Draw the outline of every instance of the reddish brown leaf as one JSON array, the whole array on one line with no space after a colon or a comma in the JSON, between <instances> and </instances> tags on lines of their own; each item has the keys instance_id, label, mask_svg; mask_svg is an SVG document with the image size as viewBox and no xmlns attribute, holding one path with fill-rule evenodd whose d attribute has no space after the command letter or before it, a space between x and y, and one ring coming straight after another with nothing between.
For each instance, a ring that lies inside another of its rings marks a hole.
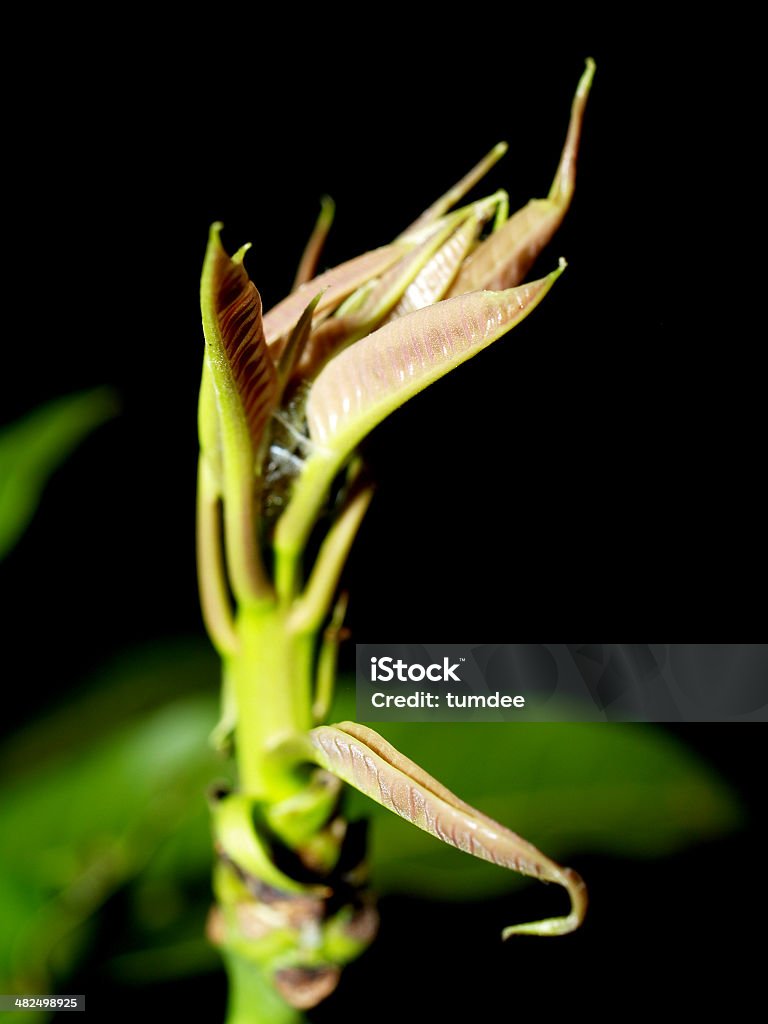
<instances>
[{"instance_id":1,"label":"reddish brown leaf","mask_svg":"<svg viewBox=\"0 0 768 1024\"><path fill-rule=\"evenodd\" d=\"M580 926L587 910L587 889L577 873L554 862L529 842L463 801L371 729L353 722L344 722L334 726L317 727L309 735L316 762L379 804L445 843L475 857L535 878L556 883L566 888L571 901L571 910L567 916L518 925L505 929L503 938L518 934L550 936L567 934Z\"/></svg>"},{"instance_id":2,"label":"reddish brown leaf","mask_svg":"<svg viewBox=\"0 0 768 1024\"><path fill-rule=\"evenodd\" d=\"M231 390L226 386L231 382L243 410L254 449L259 445L277 395L277 375L267 347L263 326L261 298L243 266L244 248L231 259L222 247L219 236L220 227L216 224L212 230L203 276L201 298L206 339L220 414L225 416L222 406L223 392ZM225 404L229 405L232 395L227 393Z\"/></svg>"},{"instance_id":3,"label":"reddish brown leaf","mask_svg":"<svg viewBox=\"0 0 768 1024\"><path fill-rule=\"evenodd\" d=\"M590 60L581 78L573 101L568 132L558 168L548 198L532 200L482 243L466 261L450 288L448 296L455 296L482 289L501 290L520 284L544 247L551 239L561 224L570 204L575 186L576 163L584 114L594 72L594 62Z\"/></svg>"},{"instance_id":4,"label":"reddish brown leaf","mask_svg":"<svg viewBox=\"0 0 768 1024\"><path fill-rule=\"evenodd\" d=\"M265 314L263 320L265 335L274 359L278 359L285 342L285 337L295 325L313 297L319 292L324 292L315 310L316 315L334 308L361 285L380 274L399 259L407 250L408 246L392 244L363 254L315 277L301 286Z\"/></svg>"}]
</instances>

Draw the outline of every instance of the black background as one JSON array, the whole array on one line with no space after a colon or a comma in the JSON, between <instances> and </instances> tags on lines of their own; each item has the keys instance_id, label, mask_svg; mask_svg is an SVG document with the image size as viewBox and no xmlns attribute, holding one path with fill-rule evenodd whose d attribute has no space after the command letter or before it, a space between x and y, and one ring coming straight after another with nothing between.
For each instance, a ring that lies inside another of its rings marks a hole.
<instances>
[{"instance_id":1,"label":"black background","mask_svg":"<svg viewBox=\"0 0 768 1024\"><path fill-rule=\"evenodd\" d=\"M277 78L297 76L303 87L293 102L271 71L243 72L236 63L170 64L164 79L157 61L104 70L104 107L96 107L99 77L53 83L19 152L21 203L9 204L27 248L21 285L32 286L28 299L10 304L23 326L19 343L8 345L3 407L9 418L50 396L89 385L112 384L120 395L124 415L89 442L51 489L50 518L66 518L65 537L36 529L24 541L45 570L48 601L58 608L77 592L93 658L130 632L150 638L197 623L192 547L196 400L202 349L197 289L208 224L221 218L230 249L253 240L248 265L268 307L286 292L324 190L333 195L339 209L327 252L329 265L390 239L502 137L511 151L487 180L487 190L507 186L513 209L548 190L563 140L573 91L590 48L575 42L558 50L459 58L458 37L448 51L434 42L425 57L403 41L388 65L346 51L342 63L313 66L310 39ZM670 224L681 173L680 94L672 91L673 55L628 59L626 49L593 51L599 64L584 130L576 198L561 231L533 272L548 272L564 254L570 266L547 302L506 340L411 403L372 436L367 449L381 487L349 567L352 624L357 635L419 633L422 627L502 626L565 611L588 590L600 604L650 591L658 602L702 572L698 539L711 485L708 415L698 414L697 368L680 362L692 341L671 326L683 249ZM52 651L69 641L70 627L63 617L48 624ZM80 559L97 538L102 554L84 579ZM29 566L22 546L11 564L25 577Z\"/></svg>"},{"instance_id":2,"label":"black background","mask_svg":"<svg viewBox=\"0 0 768 1024\"><path fill-rule=\"evenodd\" d=\"M734 126L721 90L724 69L691 41L670 40L663 26L629 25L604 44L585 29L550 39L547 24L497 24L489 14L421 32L412 21L377 12L344 42L330 16L267 28L222 11L207 14L208 47L192 52L182 27L98 23L94 46L68 46L78 25L46 25L52 51L27 64L37 89L18 82L9 116L6 252L14 265L7 293L1 418L9 419L57 394L107 382L120 394L123 415L89 440L50 485L39 517L4 567L4 629L10 669L4 729L30 718L51 698L61 699L111 652L168 635L200 632L193 554L197 387L202 351L196 291L208 224L222 218L229 248L253 240L248 266L269 308L287 290L323 191L335 197L338 213L326 254L329 265L390 239L502 137L511 151L488 179L487 188L508 187L512 209L548 190L564 135L572 92L588 54L599 64L585 123L576 196L563 228L535 270L547 272L563 254L570 267L542 307L510 336L400 411L367 444L379 491L348 567L353 637L460 636L480 625L488 636L575 622L743 625L753 615L742 582L764 571L759 490L761 385L752 362L753 335L713 332L713 319L732 303L739 264L709 233L729 204L722 174ZM499 947L498 926L525 917L525 900L459 909L390 901L378 950L350 971L347 986L317 1021L397 1014L409 1020L588 1006L600 1016L660 1006L663 981L688 1011L706 1006L713 990L747 992L758 892L747 877L757 849L764 769L755 729L704 727L682 730L752 802L752 833L659 865L579 864L591 880L595 909L583 938ZM175 993L188 1006L218 1005L223 989L205 978ZM168 991L153 992L158 1019ZM408 1004L396 986L409 983Z\"/></svg>"}]
</instances>

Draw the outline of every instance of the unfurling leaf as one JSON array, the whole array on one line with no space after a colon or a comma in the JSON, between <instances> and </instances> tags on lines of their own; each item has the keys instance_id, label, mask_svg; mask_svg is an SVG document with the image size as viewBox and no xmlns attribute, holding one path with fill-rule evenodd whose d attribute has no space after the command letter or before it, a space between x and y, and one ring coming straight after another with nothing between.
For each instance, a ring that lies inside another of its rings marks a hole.
<instances>
[{"instance_id":1,"label":"unfurling leaf","mask_svg":"<svg viewBox=\"0 0 768 1024\"><path fill-rule=\"evenodd\" d=\"M504 335L538 306L566 265L562 260L560 267L545 278L502 292L478 292L446 300L392 321L336 356L321 372L312 386L307 407L308 430L315 449L295 484L291 501L278 523L274 542L284 561L293 560L306 542L318 507L337 472L360 441L386 417L426 387Z\"/></svg>"},{"instance_id":2,"label":"unfurling leaf","mask_svg":"<svg viewBox=\"0 0 768 1024\"><path fill-rule=\"evenodd\" d=\"M313 386L307 408L310 437L320 449L345 456L383 419L413 396L508 332L539 304L564 268L564 264L546 277L521 287L500 292L478 292L443 301L389 323L340 354L321 372Z\"/></svg>"},{"instance_id":3,"label":"unfurling leaf","mask_svg":"<svg viewBox=\"0 0 768 1024\"><path fill-rule=\"evenodd\" d=\"M326 195L321 198L321 210L311 235L304 250L294 281L293 290L310 281L315 274L318 263L335 215L335 204L332 198Z\"/></svg>"},{"instance_id":4,"label":"unfurling leaf","mask_svg":"<svg viewBox=\"0 0 768 1024\"><path fill-rule=\"evenodd\" d=\"M204 559L206 570L221 566L217 500L222 497L229 581L237 599L260 600L270 592L256 540L254 496L259 484L253 470L264 442L265 428L279 396L278 377L264 337L260 296L242 265L247 246L230 258L220 243L221 224L212 225L201 280L201 307L206 349L199 412L199 428L202 452L198 509L198 551L207 553ZM218 581L203 598L207 622L215 627L222 650L233 646L222 572L217 568Z\"/></svg>"},{"instance_id":5,"label":"unfurling leaf","mask_svg":"<svg viewBox=\"0 0 768 1024\"><path fill-rule=\"evenodd\" d=\"M367 252L319 275L301 286L265 314L263 320L264 332L275 359L279 357L286 342L286 336L293 328L311 300L319 292L324 292L314 312L318 314L334 308L359 287L380 274L404 255L408 248L405 244L393 244Z\"/></svg>"},{"instance_id":6,"label":"unfurling leaf","mask_svg":"<svg viewBox=\"0 0 768 1024\"><path fill-rule=\"evenodd\" d=\"M466 195L492 168L507 152L508 146L507 142L500 142L459 181L422 213L400 236L400 240L409 240L413 238L419 238L422 231L441 217Z\"/></svg>"},{"instance_id":7,"label":"unfurling leaf","mask_svg":"<svg viewBox=\"0 0 768 1024\"><path fill-rule=\"evenodd\" d=\"M587 910L586 887L577 873L555 863L524 839L462 801L417 765L399 752L374 731L356 723L345 722L336 726L318 727L309 734L315 762L384 807L449 845L478 858L544 881L554 882L566 888L571 901L571 912L566 916L509 927L502 933L505 939L516 934L550 936L567 934L580 926Z\"/></svg>"},{"instance_id":8,"label":"unfurling leaf","mask_svg":"<svg viewBox=\"0 0 768 1024\"><path fill-rule=\"evenodd\" d=\"M265 341L260 295L243 267L243 258L248 247L243 247L231 259L220 243L221 224L214 224L211 230L201 285L201 303L208 361L222 427L225 433L234 427L233 421L244 417L254 450L258 448L277 393L277 375Z\"/></svg>"},{"instance_id":9,"label":"unfurling leaf","mask_svg":"<svg viewBox=\"0 0 768 1024\"><path fill-rule=\"evenodd\" d=\"M322 297L322 293L318 293L309 303L291 332L280 356L278 367L281 397L296 365L300 360L312 333L312 319L318 303Z\"/></svg>"},{"instance_id":10,"label":"unfurling leaf","mask_svg":"<svg viewBox=\"0 0 768 1024\"><path fill-rule=\"evenodd\" d=\"M481 289L500 290L515 286L522 282L541 251L558 229L569 207L575 187L576 163L584 113L595 69L594 61L590 59L580 80L573 101L568 131L557 172L547 199L534 199L510 217L505 224L483 241L464 263L448 294L454 296Z\"/></svg>"},{"instance_id":11,"label":"unfurling leaf","mask_svg":"<svg viewBox=\"0 0 768 1024\"><path fill-rule=\"evenodd\" d=\"M298 367L300 379L311 379L317 375L330 358L374 329L392 309L414 279L431 261L455 232L457 225L468 218L481 224L490 214L494 204L493 200L478 205L478 211L458 211L445 219L430 232L428 237L402 256L397 262L386 270L354 308L343 314L328 318L314 330Z\"/></svg>"},{"instance_id":12,"label":"unfurling leaf","mask_svg":"<svg viewBox=\"0 0 768 1024\"><path fill-rule=\"evenodd\" d=\"M557 861L578 853L640 859L669 856L687 847L724 837L744 822L738 798L706 763L663 729L641 724L559 723L514 730L514 742L510 742L510 723L443 723L438 727L420 729L402 721L376 724L375 728L395 747L406 750L414 761L429 766L431 773L460 787L462 798L499 821L514 823L517 832L533 839ZM486 898L512 890L518 880L512 873L492 871L489 865L476 860L465 862L442 844L435 843L379 807L374 808L372 871L376 891L420 894L431 899ZM326 721L339 721L355 717L354 687L341 687ZM350 794L349 814L372 816L369 801L358 793Z\"/></svg>"},{"instance_id":13,"label":"unfurling leaf","mask_svg":"<svg viewBox=\"0 0 768 1024\"><path fill-rule=\"evenodd\" d=\"M483 220L477 216L472 216L463 223L434 254L409 284L398 303L388 316L387 320L393 320L430 305L442 299L446 293L461 265L475 243L483 226Z\"/></svg>"}]
</instances>

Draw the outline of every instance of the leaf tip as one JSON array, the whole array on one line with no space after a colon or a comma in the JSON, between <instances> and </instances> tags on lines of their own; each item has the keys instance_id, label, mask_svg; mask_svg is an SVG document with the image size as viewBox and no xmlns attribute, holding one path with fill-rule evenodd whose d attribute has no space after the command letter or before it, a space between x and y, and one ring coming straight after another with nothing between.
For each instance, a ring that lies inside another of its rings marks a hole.
<instances>
[{"instance_id":1,"label":"leaf tip","mask_svg":"<svg viewBox=\"0 0 768 1024\"><path fill-rule=\"evenodd\" d=\"M567 890L571 903L571 911L567 917L555 918L507 927L502 931L502 942L516 935L529 935L541 937L552 937L570 934L580 928L584 920L588 905L588 897L586 884L577 872L569 868L557 870L557 874L548 879L561 885Z\"/></svg>"},{"instance_id":2,"label":"leaf tip","mask_svg":"<svg viewBox=\"0 0 768 1024\"><path fill-rule=\"evenodd\" d=\"M596 67L595 61L590 57L585 60L585 68L579 80L572 102L570 119L566 138L557 171L550 190L549 199L556 203L564 213L571 201L575 187L576 165L584 116Z\"/></svg>"},{"instance_id":3,"label":"leaf tip","mask_svg":"<svg viewBox=\"0 0 768 1024\"><path fill-rule=\"evenodd\" d=\"M243 263L245 255L252 247L252 243L248 242L240 247L231 258L232 263L239 265Z\"/></svg>"},{"instance_id":4,"label":"leaf tip","mask_svg":"<svg viewBox=\"0 0 768 1024\"><path fill-rule=\"evenodd\" d=\"M554 284L562 275L569 265L564 257L560 257L558 261L558 266L543 278L533 282L528 286L521 287L530 287L534 289L541 289L541 297L543 298L549 291Z\"/></svg>"},{"instance_id":5,"label":"leaf tip","mask_svg":"<svg viewBox=\"0 0 768 1024\"><path fill-rule=\"evenodd\" d=\"M320 204L321 208L320 217L324 224L330 224L334 218L336 207L335 201L331 196L324 194L320 200Z\"/></svg>"},{"instance_id":6,"label":"leaf tip","mask_svg":"<svg viewBox=\"0 0 768 1024\"><path fill-rule=\"evenodd\" d=\"M208 240L205 255L203 276L205 279L207 267L209 273L225 252L221 239L221 233L224 226L221 221L214 221L209 228Z\"/></svg>"}]
</instances>

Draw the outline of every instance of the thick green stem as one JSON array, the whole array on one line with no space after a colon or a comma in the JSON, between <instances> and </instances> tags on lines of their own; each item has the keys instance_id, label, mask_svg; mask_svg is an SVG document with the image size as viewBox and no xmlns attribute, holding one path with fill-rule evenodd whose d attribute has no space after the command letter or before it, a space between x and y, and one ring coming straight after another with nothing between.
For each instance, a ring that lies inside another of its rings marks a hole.
<instances>
[{"instance_id":1,"label":"thick green stem","mask_svg":"<svg viewBox=\"0 0 768 1024\"><path fill-rule=\"evenodd\" d=\"M301 1024L305 1019L304 1015L287 1004L278 993L260 968L255 964L233 954L227 954L225 958L229 980L229 992L227 1016L227 1024Z\"/></svg>"},{"instance_id":2,"label":"thick green stem","mask_svg":"<svg viewBox=\"0 0 768 1024\"><path fill-rule=\"evenodd\" d=\"M270 605L243 609L238 616L237 627L240 643L239 651L228 660L227 667L234 689L237 710L236 749L241 791L255 798L270 800L282 799L288 781L277 777L269 753L280 742L311 727L311 677L313 637L298 636L289 629L286 611L277 605Z\"/></svg>"}]
</instances>

